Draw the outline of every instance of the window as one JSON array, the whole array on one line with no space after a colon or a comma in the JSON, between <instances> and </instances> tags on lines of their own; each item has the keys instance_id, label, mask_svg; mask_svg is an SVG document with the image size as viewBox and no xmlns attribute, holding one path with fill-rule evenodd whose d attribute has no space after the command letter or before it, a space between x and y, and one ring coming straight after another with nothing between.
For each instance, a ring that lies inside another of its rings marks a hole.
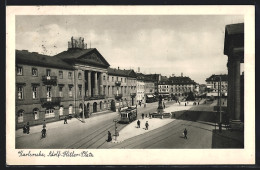
<instances>
[{"instance_id":1,"label":"window","mask_svg":"<svg viewBox=\"0 0 260 170\"><path fill-rule=\"evenodd\" d=\"M23 99L24 98L23 93L23 87L22 86L18 86L18 90L17 95L18 93L18 99Z\"/></svg>"},{"instance_id":2,"label":"window","mask_svg":"<svg viewBox=\"0 0 260 170\"><path fill-rule=\"evenodd\" d=\"M82 87L83 86L79 85L79 96L82 96Z\"/></svg>"},{"instance_id":3,"label":"window","mask_svg":"<svg viewBox=\"0 0 260 170\"><path fill-rule=\"evenodd\" d=\"M78 79L81 80L82 78L82 74L80 73L78 73Z\"/></svg>"},{"instance_id":4,"label":"window","mask_svg":"<svg viewBox=\"0 0 260 170\"><path fill-rule=\"evenodd\" d=\"M114 81L114 77L112 77L112 83Z\"/></svg>"},{"instance_id":5,"label":"window","mask_svg":"<svg viewBox=\"0 0 260 170\"><path fill-rule=\"evenodd\" d=\"M19 66L17 68L17 75L23 75L23 68Z\"/></svg>"},{"instance_id":6,"label":"window","mask_svg":"<svg viewBox=\"0 0 260 170\"><path fill-rule=\"evenodd\" d=\"M118 78L117 76L117 80L118 82Z\"/></svg>"},{"instance_id":7,"label":"window","mask_svg":"<svg viewBox=\"0 0 260 170\"><path fill-rule=\"evenodd\" d=\"M50 118L55 117L54 109L46 109L45 114L45 118Z\"/></svg>"},{"instance_id":8,"label":"window","mask_svg":"<svg viewBox=\"0 0 260 170\"><path fill-rule=\"evenodd\" d=\"M72 86L69 86L69 97L72 97Z\"/></svg>"},{"instance_id":9,"label":"window","mask_svg":"<svg viewBox=\"0 0 260 170\"><path fill-rule=\"evenodd\" d=\"M125 85L125 95L126 93L127 87Z\"/></svg>"},{"instance_id":10,"label":"window","mask_svg":"<svg viewBox=\"0 0 260 170\"><path fill-rule=\"evenodd\" d=\"M36 120L40 119L39 118L39 109L37 108L36 107L33 111L35 121Z\"/></svg>"},{"instance_id":11,"label":"window","mask_svg":"<svg viewBox=\"0 0 260 170\"><path fill-rule=\"evenodd\" d=\"M112 86L112 94L116 94L114 92L114 86Z\"/></svg>"},{"instance_id":12,"label":"window","mask_svg":"<svg viewBox=\"0 0 260 170\"><path fill-rule=\"evenodd\" d=\"M62 97L63 97L63 90L62 92L63 87L61 86L59 86L59 96Z\"/></svg>"},{"instance_id":13,"label":"window","mask_svg":"<svg viewBox=\"0 0 260 170\"><path fill-rule=\"evenodd\" d=\"M18 123L22 123L23 121L23 117L24 111L23 110L19 110L18 113L17 117L18 115Z\"/></svg>"},{"instance_id":14,"label":"window","mask_svg":"<svg viewBox=\"0 0 260 170\"><path fill-rule=\"evenodd\" d=\"M68 78L71 79L72 79L72 72L68 72Z\"/></svg>"},{"instance_id":15,"label":"window","mask_svg":"<svg viewBox=\"0 0 260 170\"><path fill-rule=\"evenodd\" d=\"M59 71L59 78L62 79L63 79L63 71Z\"/></svg>"},{"instance_id":16,"label":"window","mask_svg":"<svg viewBox=\"0 0 260 170\"><path fill-rule=\"evenodd\" d=\"M105 76L103 76L103 80L105 80Z\"/></svg>"},{"instance_id":17,"label":"window","mask_svg":"<svg viewBox=\"0 0 260 170\"><path fill-rule=\"evenodd\" d=\"M52 98L51 91L51 87L49 85L47 88L47 101L51 101L51 96Z\"/></svg>"},{"instance_id":18,"label":"window","mask_svg":"<svg viewBox=\"0 0 260 170\"><path fill-rule=\"evenodd\" d=\"M109 96L110 87L109 85L108 88L108 94Z\"/></svg>"},{"instance_id":19,"label":"window","mask_svg":"<svg viewBox=\"0 0 260 170\"><path fill-rule=\"evenodd\" d=\"M107 81L109 81L109 76L107 76Z\"/></svg>"},{"instance_id":20,"label":"window","mask_svg":"<svg viewBox=\"0 0 260 170\"><path fill-rule=\"evenodd\" d=\"M32 76L38 76L38 73L37 68L32 68Z\"/></svg>"},{"instance_id":21,"label":"window","mask_svg":"<svg viewBox=\"0 0 260 170\"><path fill-rule=\"evenodd\" d=\"M73 106L71 104L69 107L69 114L72 114L73 110Z\"/></svg>"},{"instance_id":22,"label":"window","mask_svg":"<svg viewBox=\"0 0 260 170\"><path fill-rule=\"evenodd\" d=\"M38 97L37 90L37 86L33 86L33 99L36 99Z\"/></svg>"},{"instance_id":23,"label":"window","mask_svg":"<svg viewBox=\"0 0 260 170\"><path fill-rule=\"evenodd\" d=\"M63 114L63 106L60 106L59 113L60 116L64 115Z\"/></svg>"},{"instance_id":24,"label":"window","mask_svg":"<svg viewBox=\"0 0 260 170\"><path fill-rule=\"evenodd\" d=\"M48 69L46 71L46 76L49 77L51 76L51 71L52 70Z\"/></svg>"},{"instance_id":25,"label":"window","mask_svg":"<svg viewBox=\"0 0 260 170\"><path fill-rule=\"evenodd\" d=\"M123 78L121 78L121 82L123 82Z\"/></svg>"},{"instance_id":26,"label":"window","mask_svg":"<svg viewBox=\"0 0 260 170\"><path fill-rule=\"evenodd\" d=\"M125 79L125 83L127 81L126 77Z\"/></svg>"}]
</instances>

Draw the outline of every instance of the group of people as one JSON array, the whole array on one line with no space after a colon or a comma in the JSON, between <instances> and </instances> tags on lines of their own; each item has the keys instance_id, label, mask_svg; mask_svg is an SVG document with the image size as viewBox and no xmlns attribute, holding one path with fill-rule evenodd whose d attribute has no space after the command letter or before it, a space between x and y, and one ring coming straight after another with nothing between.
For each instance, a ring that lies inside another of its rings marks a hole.
<instances>
[{"instance_id":1,"label":"group of people","mask_svg":"<svg viewBox=\"0 0 260 170\"><path fill-rule=\"evenodd\" d=\"M108 131L108 139L105 141L110 142L112 141L112 136L110 131ZM114 134L115 138L119 136L119 133L116 126L115 131L115 136Z\"/></svg>"},{"instance_id":2,"label":"group of people","mask_svg":"<svg viewBox=\"0 0 260 170\"><path fill-rule=\"evenodd\" d=\"M145 130L148 130L149 125L148 121L146 121L145 126ZM137 122L137 127L140 128L140 125L141 123L139 119Z\"/></svg>"}]
</instances>

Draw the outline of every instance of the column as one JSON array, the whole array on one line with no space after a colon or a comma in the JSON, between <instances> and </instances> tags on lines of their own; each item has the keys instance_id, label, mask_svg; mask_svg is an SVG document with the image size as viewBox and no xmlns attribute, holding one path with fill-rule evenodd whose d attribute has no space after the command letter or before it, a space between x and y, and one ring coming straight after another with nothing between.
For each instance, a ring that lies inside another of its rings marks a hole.
<instances>
[{"instance_id":1,"label":"column","mask_svg":"<svg viewBox=\"0 0 260 170\"><path fill-rule=\"evenodd\" d=\"M92 90L91 85L91 71L88 71L88 96L91 96L91 88Z\"/></svg>"},{"instance_id":2,"label":"column","mask_svg":"<svg viewBox=\"0 0 260 170\"><path fill-rule=\"evenodd\" d=\"M98 95L98 90L97 77L97 72L95 72L94 75L94 80L95 78L94 82L95 84L94 85L95 93L93 94Z\"/></svg>"},{"instance_id":3,"label":"column","mask_svg":"<svg viewBox=\"0 0 260 170\"><path fill-rule=\"evenodd\" d=\"M100 73L100 95L104 95L103 92L103 75L104 74Z\"/></svg>"},{"instance_id":4,"label":"column","mask_svg":"<svg viewBox=\"0 0 260 170\"><path fill-rule=\"evenodd\" d=\"M235 120L240 120L240 59L239 57L234 60L234 116Z\"/></svg>"}]
</instances>

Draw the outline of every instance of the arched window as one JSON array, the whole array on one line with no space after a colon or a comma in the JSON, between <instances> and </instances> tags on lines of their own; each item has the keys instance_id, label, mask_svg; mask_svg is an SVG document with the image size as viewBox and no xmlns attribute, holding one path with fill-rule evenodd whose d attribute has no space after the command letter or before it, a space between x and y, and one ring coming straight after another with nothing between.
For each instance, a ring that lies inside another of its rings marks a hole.
<instances>
[{"instance_id":1,"label":"arched window","mask_svg":"<svg viewBox=\"0 0 260 170\"><path fill-rule=\"evenodd\" d=\"M22 123L23 122L23 118L24 110L19 110L17 115L18 117L18 123Z\"/></svg>"},{"instance_id":2,"label":"arched window","mask_svg":"<svg viewBox=\"0 0 260 170\"><path fill-rule=\"evenodd\" d=\"M69 106L69 114L72 114L73 112L73 105L71 103Z\"/></svg>"},{"instance_id":3,"label":"arched window","mask_svg":"<svg viewBox=\"0 0 260 170\"><path fill-rule=\"evenodd\" d=\"M63 111L64 109L62 105L61 105L59 109L59 115L62 116L63 115Z\"/></svg>"},{"instance_id":4,"label":"arched window","mask_svg":"<svg viewBox=\"0 0 260 170\"><path fill-rule=\"evenodd\" d=\"M39 109L38 108L34 108L33 111L35 121L36 120L40 119L39 118Z\"/></svg>"},{"instance_id":5,"label":"arched window","mask_svg":"<svg viewBox=\"0 0 260 170\"><path fill-rule=\"evenodd\" d=\"M55 113L53 108L48 108L50 109L46 109L45 112L45 118L50 118L55 117Z\"/></svg>"}]
</instances>

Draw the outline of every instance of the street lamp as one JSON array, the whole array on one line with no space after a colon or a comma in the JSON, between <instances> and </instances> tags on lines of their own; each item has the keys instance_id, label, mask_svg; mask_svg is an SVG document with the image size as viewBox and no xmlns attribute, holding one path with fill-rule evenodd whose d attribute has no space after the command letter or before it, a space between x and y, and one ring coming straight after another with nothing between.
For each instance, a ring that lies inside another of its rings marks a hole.
<instances>
[{"instance_id":1,"label":"street lamp","mask_svg":"<svg viewBox=\"0 0 260 170\"><path fill-rule=\"evenodd\" d=\"M217 76L216 78L219 78L218 89L218 95L219 109L220 120L219 125L219 132L223 131L222 130L222 118L221 103L221 76Z\"/></svg>"}]
</instances>

